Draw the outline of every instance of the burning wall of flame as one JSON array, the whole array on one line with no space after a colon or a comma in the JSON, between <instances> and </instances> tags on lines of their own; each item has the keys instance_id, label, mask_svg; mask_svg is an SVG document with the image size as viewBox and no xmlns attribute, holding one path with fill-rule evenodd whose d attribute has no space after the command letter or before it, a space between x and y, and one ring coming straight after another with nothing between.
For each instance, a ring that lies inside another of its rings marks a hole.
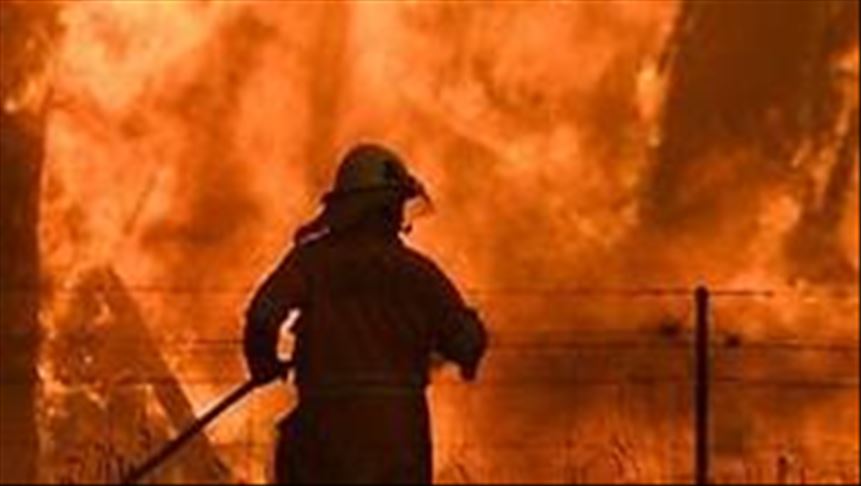
<instances>
[{"instance_id":1,"label":"burning wall of flame","mask_svg":"<svg viewBox=\"0 0 861 486\"><path fill-rule=\"evenodd\" d=\"M55 60L40 232L45 276L54 292L43 308L48 337L43 367L48 455L59 472L69 438L54 433L72 421L68 408L108 409L138 402L142 420L165 421L151 403L166 399L156 391L132 398L112 390L157 370L172 372L196 411L243 376L236 340L241 312L251 290L288 244L293 230L314 213L340 154L355 140L378 139L397 148L431 189L438 211L418 224L412 241L441 262L480 304L499 343L518 333L576 333L580 325L608 332L647 332L657 321L687 325L686 300L647 304L517 293L597 282L606 287L690 286L702 278L720 287L835 289L833 280L790 279L792 262L781 249L805 207L804 197L785 185L768 183L769 173L748 173L755 204L742 194L737 211L753 218L753 229L735 227L706 207L700 228L674 232L648 228L649 179L655 172L654 149L661 139L661 116L668 88L661 61L679 11L677 2L237 2L99 1L63 5L64 36ZM600 464L594 476L567 471L567 479L659 480L684 477L686 448L688 407L684 386L666 400L622 387L567 393L540 381L533 387L475 392L452 386L435 391L438 477L560 478L532 461L571 460L546 448L510 453L492 445L516 437L552 437L556 444L620 429L643 441L611 445L621 456L640 454L632 469ZM790 299L725 311L732 331L749 338L792 336L857 344L857 300L817 306ZM209 436L214 443L256 442L264 446L218 449L231 478L262 480L272 419L292 398L272 394L229 416ZM823 425L818 413L843 414L837 428L858 425L857 390L794 400L811 405L788 417L804 425L803 450L825 442L858 451L858 436ZM858 173L855 161L834 236L836 252L858 279ZM695 198L743 164L762 164L763 155L733 147L707 154L701 181L677 196ZM596 355L569 355L560 367L583 367L582 375L621 368L647 366L654 356L636 350L619 359L611 349ZM804 166L814 193L823 193L838 143L812 149L821 161ZM528 358L492 351L488 380L515 380ZM731 424L719 447L749 453L742 424ZM774 394L751 398L737 416L767 416ZM128 364L142 352L162 355L149 369ZM813 358L798 358L814 374L835 366ZM857 46L840 63L858 79ZM836 110L857 109L857 85ZM733 194L714 194L713 206L733 207ZM110 426L120 441L133 441L114 429L129 427L125 415ZM587 462L600 453L575 446L572 454ZM538 424L517 420L542 414L563 417ZM683 354L679 362L654 366L664 372L689 365ZM129 446L138 461L146 447ZM116 473L86 470L85 478ZM843 479L858 480L857 464ZM661 447L664 433L679 440ZM646 401L656 410L629 405ZM168 436L164 429L148 445Z\"/></svg>"}]
</instances>

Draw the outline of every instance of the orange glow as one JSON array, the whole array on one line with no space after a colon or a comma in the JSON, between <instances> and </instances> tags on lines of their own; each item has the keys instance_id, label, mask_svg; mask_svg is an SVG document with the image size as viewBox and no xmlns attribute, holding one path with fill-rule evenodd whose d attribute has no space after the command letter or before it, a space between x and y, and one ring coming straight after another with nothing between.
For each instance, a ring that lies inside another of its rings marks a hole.
<instances>
[{"instance_id":1,"label":"orange glow","mask_svg":"<svg viewBox=\"0 0 861 486\"><path fill-rule=\"evenodd\" d=\"M65 31L53 68L40 225L42 267L50 291L42 310L47 342L41 368L48 481L75 476L97 482L116 472L74 470L62 457L65 438L57 430L72 430L66 407L88 406L96 423L126 403L138 404L136 419L153 421L150 443L112 426L125 461L135 461L175 432L164 398L177 390L143 385L134 394L117 391L123 379L140 379L152 370L170 371L196 414L245 376L238 344L240 317L252 288L290 243L293 230L313 215L340 155L355 140L382 140L401 152L431 192L434 217L421 219L408 239L440 262L481 308L500 347L491 351L485 386L456 386L445 369L433 391L437 477L443 480L647 481L686 480L689 425L686 418L653 419L668 411L685 417L688 388L658 399L656 389L613 386L561 392L557 383L494 388L492 384L576 367L566 361L548 372L506 349L520 340L601 331L597 341L617 335L653 338L667 322L688 333L689 296L626 301L551 293L521 295L516 290L590 288L692 287L701 280L718 289L773 289L780 297L718 301L718 336L740 336L745 343L781 338L856 345L837 366L820 355L794 357L786 369L854 377L857 382L858 299L818 300L837 293L857 295L859 185L856 159L829 252L849 264L855 282L813 278L795 271L799 257L783 251L811 200L821 201L848 122L842 122L822 147L809 142L792 176L806 183L775 182L763 171L749 185L737 184L737 197L717 193L713 205L752 217L749 228L703 212L701 228L666 235L644 218L645 188L656 165L654 149L662 140L663 108L670 88L665 68L659 65L680 7L674 0L605 2L272 2L70 1L61 12ZM772 395L752 393L736 419L723 417L714 462L721 478L744 478L746 460L768 452L746 434L755 430L763 440L789 449L787 473L794 482L803 462L819 447L833 450L834 462L804 462L808 474L843 482L858 482L858 392L818 393L795 412L773 412ZM293 401L292 390L268 390L229 414L207 435L229 473L224 478L262 482L267 475L273 423ZM582 368L570 372L585 381L595 376L637 380L638 372L682 375L690 362L669 345L657 359L643 351L571 351ZM708 170L678 196L685 201L737 178L742 163L767 165L766 155L746 147L712 151L701 158ZM843 121L857 112L858 49L834 62L851 80L839 104ZM733 361L741 376L785 369L753 358ZM165 480L195 480L188 456L166 473ZM158 351L152 369L125 367L139 353ZM519 452L512 438L529 438L530 450ZM69 349L78 349L81 368L69 365ZM798 433L768 436L768 424ZM824 423L822 416L838 417L842 428ZM83 303L75 297L83 288L94 297ZM773 469L772 456L753 461Z\"/></svg>"}]
</instances>

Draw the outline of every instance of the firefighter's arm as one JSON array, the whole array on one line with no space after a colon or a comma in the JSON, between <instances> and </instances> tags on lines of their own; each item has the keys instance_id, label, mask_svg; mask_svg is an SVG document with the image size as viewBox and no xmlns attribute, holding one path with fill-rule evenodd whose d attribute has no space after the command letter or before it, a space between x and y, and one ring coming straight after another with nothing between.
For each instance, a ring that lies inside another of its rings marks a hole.
<instances>
[{"instance_id":1,"label":"firefighter's arm","mask_svg":"<svg viewBox=\"0 0 861 486\"><path fill-rule=\"evenodd\" d=\"M305 290L305 282L299 267L295 253L291 252L267 278L255 293L246 311L243 333L243 348L247 366L253 379L260 383L266 383L284 375L284 364L278 357L277 348L281 328L290 311L301 306L304 300Z\"/></svg>"},{"instance_id":2,"label":"firefighter's arm","mask_svg":"<svg viewBox=\"0 0 861 486\"><path fill-rule=\"evenodd\" d=\"M465 306L458 309L452 309L441 327L440 337L438 341L438 350L446 358L458 364L461 375L465 380L472 381L476 378L480 363L486 351L488 340L486 329L475 310Z\"/></svg>"},{"instance_id":3,"label":"firefighter's arm","mask_svg":"<svg viewBox=\"0 0 861 486\"><path fill-rule=\"evenodd\" d=\"M466 304L454 285L440 272L437 276L435 298L437 302L435 350L445 358L457 364L464 379L470 381L476 378L479 366L488 345L488 337L486 329L477 312Z\"/></svg>"}]
</instances>

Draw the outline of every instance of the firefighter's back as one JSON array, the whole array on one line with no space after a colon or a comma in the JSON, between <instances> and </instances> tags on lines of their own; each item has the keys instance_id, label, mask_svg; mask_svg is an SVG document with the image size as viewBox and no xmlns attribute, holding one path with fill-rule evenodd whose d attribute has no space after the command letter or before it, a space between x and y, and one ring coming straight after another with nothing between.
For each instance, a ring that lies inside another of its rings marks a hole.
<instances>
[{"instance_id":1,"label":"firefighter's back","mask_svg":"<svg viewBox=\"0 0 861 486\"><path fill-rule=\"evenodd\" d=\"M296 379L300 395L300 405L286 422L279 458L281 480L292 483L345 482L368 483L425 483L431 480L432 464L428 409L424 393L427 380L429 358L435 340L434 323L441 296L435 290L441 277L431 263L393 238L381 238L360 233L325 239L303 247L299 262L308 284L309 300L295 329L297 336L294 358L297 362Z\"/></svg>"},{"instance_id":2,"label":"firefighter's back","mask_svg":"<svg viewBox=\"0 0 861 486\"><path fill-rule=\"evenodd\" d=\"M396 238L385 238L359 233L330 238L309 244L304 250L300 262L308 283L309 301L297 326L297 383L304 392L348 392L355 387L365 392L398 393L421 392L427 383L428 365L435 338L435 324L446 302L444 277L431 262L403 244Z\"/></svg>"}]
</instances>

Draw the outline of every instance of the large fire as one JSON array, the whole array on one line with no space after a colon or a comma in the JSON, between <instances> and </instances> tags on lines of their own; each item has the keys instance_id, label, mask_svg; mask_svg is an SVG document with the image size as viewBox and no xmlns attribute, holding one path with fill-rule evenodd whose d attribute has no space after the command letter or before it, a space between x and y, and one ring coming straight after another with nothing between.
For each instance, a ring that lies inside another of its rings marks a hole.
<instances>
[{"instance_id":1,"label":"large fire","mask_svg":"<svg viewBox=\"0 0 861 486\"><path fill-rule=\"evenodd\" d=\"M858 112L858 40L834 45L827 54L782 52L809 47L765 44L775 58L732 60L738 49L720 29L745 29L732 15L769 17L752 6L748 14L668 1L546 2L386 2L104 1L62 3L62 32L51 66L39 233L45 294L39 315L46 334L40 358L43 479L49 481L109 481L145 457L245 377L238 344L240 317L251 290L291 241L292 232L314 213L342 152L356 140L380 140L401 152L431 190L437 212L418 223L408 240L440 261L483 312L494 338L487 369L477 386L459 385L443 368L432 386L436 477L441 481L663 482L691 480L691 288L703 281L715 291L712 475L717 481L859 482L858 303L859 239ZM293 402L290 387L262 391L223 418L154 476L165 481L262 481L267 478L274 422ZM837 7L803 23L787 14L789 34L765 20L762 37L831 39L846 21ZM767 70L782 70L788 85L766 98ZM817 75L796 74L794 58L810 61ZM830 95L797 108L798 92ZM704 31L727 46L708 45Z\"/></svg>"}]
</instances>

